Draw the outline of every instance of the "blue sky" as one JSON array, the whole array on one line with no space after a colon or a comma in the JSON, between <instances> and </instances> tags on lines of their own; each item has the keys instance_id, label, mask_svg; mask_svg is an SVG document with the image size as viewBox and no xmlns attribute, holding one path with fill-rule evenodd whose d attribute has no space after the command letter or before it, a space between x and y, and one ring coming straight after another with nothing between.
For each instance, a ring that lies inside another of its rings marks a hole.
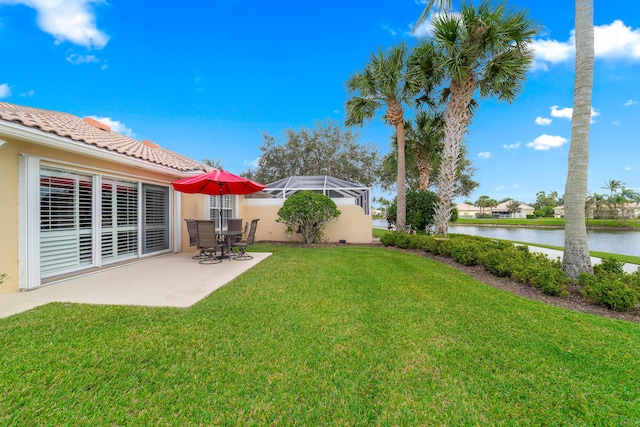
<instances>
[{"instance_id":1,"label":"blue sky","mask_svg":"<svg viewBox=\"0 0 640 427\"><path fill-rule=\"evenodd\" d=\"M171 2L159 0L154 2L111 0L0 0L0 49L3 59L0 69L0 101L94 117L111 125L113 129L140 140L147 139L197 160L212 158L221 160L225 169L241 174L257 160L264 131L280 138L286 128L297 129L330 119L342 123L348 94L344 83L354 73L363 69L373 51L402 42L417 43L410 30L425 6L420 0L330 0L319 3L283 1L225 0ZM573 1L511 0L510 7L526 9L543 30L535 42L536 58L523 92L513 104L482 100L466 139L480 188L469 198L473 201L483 194L499 199L509 197L532 203L538 191L564 193L571 126L570 117L573 93L574 53L571 35L574 24ZM604 182L615 179L640 192L640 4L634 1L616 2L595 0L596 56L589 182L589 192L605 193ZM392 129L378 117L357 130L363 142L375 143L383 154L388 152Z\"/></svg>"}]
</instances>

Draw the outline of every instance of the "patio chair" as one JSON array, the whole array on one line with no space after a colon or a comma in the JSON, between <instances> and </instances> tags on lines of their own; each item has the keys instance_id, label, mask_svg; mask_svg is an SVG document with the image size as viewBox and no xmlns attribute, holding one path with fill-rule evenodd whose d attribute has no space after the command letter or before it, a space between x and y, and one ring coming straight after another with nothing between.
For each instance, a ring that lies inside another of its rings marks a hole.
<instances>
[{"instance_id":1,"label":"patio chair","mask_svg":"<svg viewBox=\"0 0 640 427\"><path fill-rule=\"evenodd\" d=\"M223 251L223 246L218 241L215 231L215 223L212 221L200 220L196 220L198 236L198 248L203 254L199 262L202 264L213 264L222 262L216 255L218 250Z\"/></svg>"},{"instance_id":2,"label":"patio chair","mask_svg":"<svg viewBox=\"0 0 640 427\"><path fill-rule=\"evenodd\" d=\"M198 246L198 232L197 221L194 219L184 219L187 225L187 229L189 237L189 246ZM198 248L198 253L191 258L193 259L201 259L206 256L203 250Z\"/></svg>"},{"instance_id":3,"label":"patio chair","mask_svg":"<svg viewBox=\"0 0 640 427\"><path fill-rule=\"evenodd\" d=\"M248 260L253 259L253 256L247 254L246 251L248 247L254 243L257 226L259 219L252 219L248 235L246 236L246 240L244 240L237 242L232 245L233 247L237 247L240 253L232 259L236 260Z\"/></svg>"},{"instance_id":4,"label":"patio chair","mask_svg":"<svg viewBox=\"0 0 640 427\"><path fill-rule=\"evenodd\" d=\"M230 231L242 231L242 221L244 221L240 218L235 218L233 219L229 219L228 222L227 229ZM239 235L237 236L232 236L231 238L231 242L232 244L236 242L237 241L241 241L243 236Z\"/></svg>"}]
</instances>

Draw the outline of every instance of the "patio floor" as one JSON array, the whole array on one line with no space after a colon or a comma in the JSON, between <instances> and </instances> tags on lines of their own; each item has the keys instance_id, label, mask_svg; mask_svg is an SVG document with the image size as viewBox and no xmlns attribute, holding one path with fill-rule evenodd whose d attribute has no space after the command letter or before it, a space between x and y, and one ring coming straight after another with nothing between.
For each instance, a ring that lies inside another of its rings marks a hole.
<instances>
[{"instance_id":1,"label":"patio floor","mask_svg":"<svg viewBox=\"0 0 640 427\"><path fill-rule=\"evenodd\" d=\"M211 265L201 264L191 258L192 252L183 252L143 260L75 278L26 292L16 292L0 296L0 319L52 302L63 302L97 304L130 305L168 307L188 307L199 301L271 255L270 253L251 253L254 259L246 261L234 261L224 260L220 263Z\"/></svg>"}]
</instances>

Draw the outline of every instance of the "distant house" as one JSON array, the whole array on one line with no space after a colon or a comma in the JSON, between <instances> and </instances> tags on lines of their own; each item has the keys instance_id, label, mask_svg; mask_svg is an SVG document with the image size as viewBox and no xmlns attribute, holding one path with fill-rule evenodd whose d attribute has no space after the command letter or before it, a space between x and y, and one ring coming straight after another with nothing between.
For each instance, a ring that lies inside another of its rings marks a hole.
<instances>
[{"instance_id":1,"label":"distant house","mask_svg":"<svg viewBox=\"0 0 640 427\"><path fill-rule=\"evenodd\" d=\"M509 212L508 206L511 201L510 200L501 203L495 207L491 209L492 215L500 217L509 218L526 218L527 215L531 215L535 209L528 205L522 203L518 205L518 210L514 213Z\"/></svg>"},{"instance_id":2,"label":"distant house","mask_svg":"<svg viewBox=\"0 0 640 427\"><path fill-rule=\"evenodd\" d=\"M175 192L170 185L171 181L208 171L212 168L145 140L139 141L112 131L104 124L89 118L82 118L69 114L0 102L0 176L3 184L2 199L0 206L0 272L9 276L0 287L0 294L35 288L112 265L164 253L181 251L182 247L189 248L183 218L217 218L217 198L199 195L185 195ZM230 201L226 207L231 217L233 208Z\"/></svg>"},{"instance_id":3,"label":"distant house","mask_svg":"<svg viewBox=\"0 0 640 427\"><path fill-rule=\"evenodd\" d=\"M459 203L455 205L458 212L458 217L463 218L475 218L477 214L481 213L481 209L479 207L466 203Z\"/></svg>"},{"instance_id":4,"label":"distant house","mask_svg":"<svg viewBox=\"0 0 640 427\"><path fill-rule=\"evenodd\" d=\"M455 206L458 210L458 216L461 218L474 218L478 216L478 214L489 214L494 217L511 218L526 218L526 216L532 214L535 208L525 204L519 204L518 211L514 214L510 213L507 206L510 201L506 201L492 208L482 208L466 203L459 203Z\"/></svg>"}]
</instances>

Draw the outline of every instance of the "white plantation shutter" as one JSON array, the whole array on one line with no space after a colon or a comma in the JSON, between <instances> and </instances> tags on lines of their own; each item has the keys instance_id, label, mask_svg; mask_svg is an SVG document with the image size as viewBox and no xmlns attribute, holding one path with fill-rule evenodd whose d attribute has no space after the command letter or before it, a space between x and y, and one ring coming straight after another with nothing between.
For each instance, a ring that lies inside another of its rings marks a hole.
<instances>
[{"instance_id":1,"label":"white plantation shutter","mask_svg":"<svg viewBox=\"0 0 640 427\"><path fill-rule=\"evenodd\" d=\"M137 256L138 250L138 187L136 183L103 178L102 183L102 207L101 252L102 261L107 262L117 261Z\"/></svg>"},{"instance_id":2,"label":"white plantation shutter","mask_svg":"<svg viewBox=\"0 0 640 427\"><path fill-rule=\"evenodd\" d=\"M143 216L143 224L142 253L146 254L169 249L169 189L166 187L162 187L145 184L143 186L143 204L142 208Z\"/></svg>"},{"instance_id":3,"label":"white plantation shutter","mask_svg":"<svg viewBox=\"0 0 640 427\"><path fill-rule=\"evenodd\" d=\"M93 239L92 234L92 192L93 182L91 176L55 170L41 169L40 176L40 241L41 277L45 278L78 270L93 265L92 252Z\"/></svg>"}]
</instances>

